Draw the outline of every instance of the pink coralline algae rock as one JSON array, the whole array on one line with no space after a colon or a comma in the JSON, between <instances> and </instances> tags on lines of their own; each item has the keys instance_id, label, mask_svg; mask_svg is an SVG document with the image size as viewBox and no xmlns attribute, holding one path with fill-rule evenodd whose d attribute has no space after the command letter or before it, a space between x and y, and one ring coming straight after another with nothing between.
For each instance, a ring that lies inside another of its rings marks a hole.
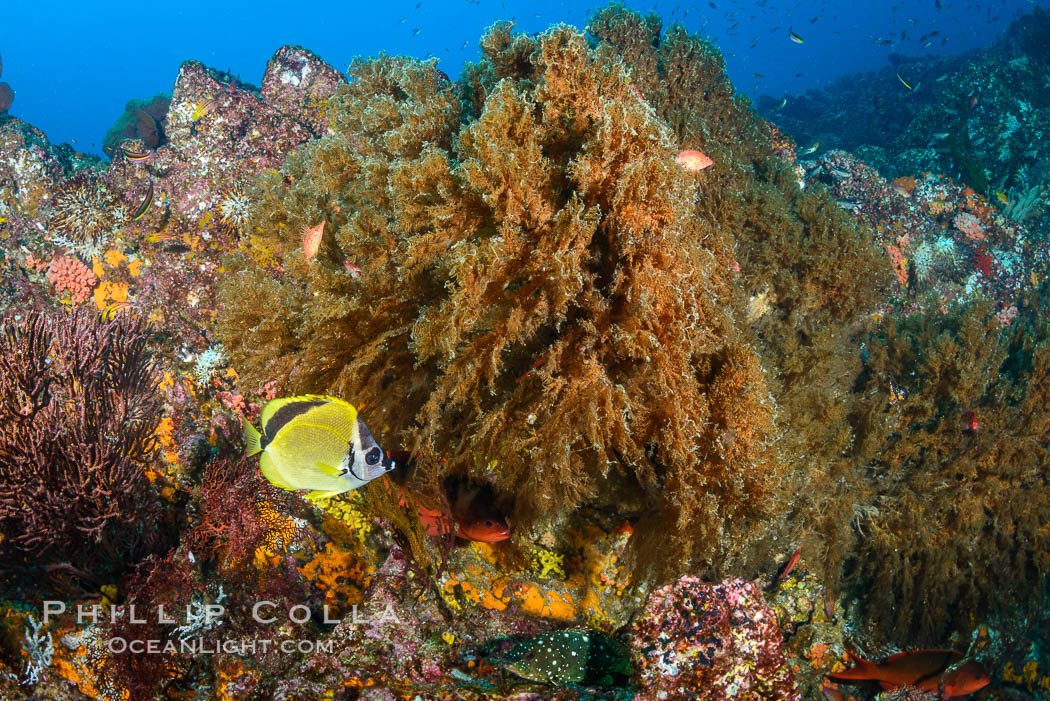
<instances>
[{"instance_id":1,"label":"pink coralline algae rock","mask_svg":"<svg viewBox=\"0 0 1050 701\"><path fill-rule=\"evenodd\" d=\"M706 583L696 577L685 576L673 584L662 587L652 593L631 631L632 663L640 692L635 697L642 701L686 698L700 700L746 699L755 701L796 700L800 695L783 652L783 635L774 613L764 601L758 588L752 583L734 579L717 584Z\"/></svg>"},{"instance_id":2,"label":"pink coralline algae rock","mask_svg":"<svg viewBox=\"0 0 1050 701\"><path fill-rule=\"evenodd\" d=\"M938 306L982 292L990 298L999 312L1020 302L1035 280L1043 280L1050 269L1050 248L1040 244L1041 237L1020 222L1010 219L976 192L944 175L925 173L888 182L877 171L845 151L832 150L808 165L806 184L819 182L827 186L843 208L869 227L877 244L887 250L888 257L897 267L899 281L892 302L900 309L919 309L924 304Z\"/></svg>"},{"instance_id":3,"label":"pink coralline algae rock","mask_svg":"<svg viewBox=\"0 0 1050 701\"><path fill-rule=\"evenodd\" d=\"M953 221L955 227L972 239L979 240L983 238L983 227L977 217L969 213L961 213L956 215Z\"/></svg>"},{"instance_id":4,"label":"pink coralline algae rock","mask_svg":"<svg viewBox=\"0 0 1050 701\"><path fill-rule=\"evenodd\" d=\"M269 61L263 78L261 91L263 99L282 113L308 125L315 134L324 134L328 127L326 114L328 101L339 86L347 83L346 78L310 51L298 46L284 46L279 49Z\"/></svg>"},{"instance_id":5,"label":"pink coralline algae rock","mask_svg":"<svg viewBox=\"0 0 1050 701\"><path fill-rule=\"evenodd\" d=\"M0 215L7 219L3 226L15 237L30 245L42 241L46 233L51 200L63 178L73 172L97 167L98 158L75 153L69 145L53 145L40 130L13 116L0 121Z\"/></svg>"},{"instance_id":6,"label":"pink coralline algae rock","mask_svg":"<svg viewBox=\"0 0 1050 701\"><path fill-rule=\"evenodd\" d=\"M79 260L72 257L64 256L54 258L48 267L47 278L55 287L58 291L68 293L73 303L78 304L86 302L91 296L92 291L98 279L92 270Z\"/></svg>"}]
</instances>

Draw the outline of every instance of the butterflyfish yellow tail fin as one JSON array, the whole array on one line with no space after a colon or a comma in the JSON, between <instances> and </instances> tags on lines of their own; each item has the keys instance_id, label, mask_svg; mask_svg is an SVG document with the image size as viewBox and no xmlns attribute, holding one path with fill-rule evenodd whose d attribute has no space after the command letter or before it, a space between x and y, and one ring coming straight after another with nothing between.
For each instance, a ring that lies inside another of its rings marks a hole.
<instances>
[{"instance_id":1,"label":"butterflyfish yellow tail fin","mask_svg":"<svg viewBox=\"0 0 1050 701\"><path fill-rule=\"evenodd\" d=\"M243 418L243 435L246 446L245 456L251 456L257 454L262 450L261 441L261 434L251 423L248 419Z\"/></svg>"}]
</instances>

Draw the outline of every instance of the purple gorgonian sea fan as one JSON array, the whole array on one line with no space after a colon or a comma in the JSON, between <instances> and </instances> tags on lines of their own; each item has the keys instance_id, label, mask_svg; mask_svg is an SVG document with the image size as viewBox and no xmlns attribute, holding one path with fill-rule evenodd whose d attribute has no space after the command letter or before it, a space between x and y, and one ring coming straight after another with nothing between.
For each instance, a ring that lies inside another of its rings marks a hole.
<instances>
[{"instance_id":1,"label":"purple gorgonian sea fan","mask_svg":"<svg viewBox=\"0 0 1050 701\"><path fill-rule=\"evenodd\" d=\"M164 539L161 512L144 472L156 453L155 433L161 417L161 403L155 391L154 362L148 348L149 328L144 321L122 317L104 322L93 309L69 313L30 313L22 320L5 322L0 337L0 535L4 574L34 579L33 574L58 574L97 584L161 545Z\"/></svg>"},{"instance_id":2,"label":"purple gorgonian sea fan","mask_svg":"<svg viewBox=\"0 0 1050 701\"><path fill-rule=\"evenodd\" d=\"M581 31L561 25L532 38L501 22L482 37L482 59L453 84L431 62L389 57L356 60L328 115L331 132L290 156L281 172L262 175L257 185L258 210L250 223L250 246L230 257L218 322L221 339L241 373L253 384L277 380L283 394L324 391L360 404L381 445L419 449L436 458L426 469L490 484L521 543L587 507L633 521L636 562L665 572L694 565L712 574L769 558L755 543L774 534L797 485L775 442L777 405L748 316L745 289L773 283L741 277L735 259L752 239L771 238L798 276L840 254L879 270L858 232L825 196L813 195L805 206L787 200L799 191L787 168L774 165L756 119L733 96L721 62L705 42L679 32L653 85L691 71L696 80L690 119L657 111L615 47L591 45ZM814 273L805 286L784 273L776 281L785 307L805 294L812 310L823 304L844 320L873 297L875 274ZM701 148L716 165L697 174L680 168L674 159L683 148ZM297 232L327 221L316 257L304 257ZM760 195L745 201L736 193L750 186ZM819 245L822 254L792 249Z\"/></svg>"}]
</instances>

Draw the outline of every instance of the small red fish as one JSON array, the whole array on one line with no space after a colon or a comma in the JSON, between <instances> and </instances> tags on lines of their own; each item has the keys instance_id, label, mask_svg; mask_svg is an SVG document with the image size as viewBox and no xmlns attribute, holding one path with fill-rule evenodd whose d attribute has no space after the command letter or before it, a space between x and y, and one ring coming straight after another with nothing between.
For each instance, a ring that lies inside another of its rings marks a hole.
<instances>
[{"instance_id":1,"label":"small red fish","mask_svg":"<svg viewBox=\"0 0 1050 701\"><path fill-rule=\"evenodd\" d=\"M481 517L458 517L441 509L430 508L417 502L417 508L420 520L426 529L426 534L432 536L442 536L453 533L460 539L492 543L510 539L510 529L504 520L495 516ZM399 488L400 497L399 506L405 506L404 490Z\"/></svg>"},{"instance_id":2,"label":"small red fish","mask_svg":"<svg viewBox=\"0 0 1050 701\"><path fill-rule=\"evenodd\" d=\"M699 151L693 150L687 150L680 153L674 160L686 170L694 171L699 171L710 167L714 162L711 158Z\"/></svg>"},{"instance_id":3,"label":"small red fish","mask_svg":"<svg viewBox=\"0 0 1050 701\"><path fill-rule=\"evenodd\" d=\"M508 526L502 519L494 518L480 518L470 521L459 521L459 529L457 536L468 540L492 543L506 540L510 538L510 530Z\"/></svg>"},{"instance_id":4,"label":"small red fish","mask_svg":"<svg viewBox=\"0 0 1050 701\"><path fill-rule=\"evenodd\" d=\"M969 409L966 413L964 425L964 433L976 433L980 428L977 412L973 409Z\"/></svg>"},{"instance_id":5,"label":"small red fish","mask_svg":"<svg viewBox=\"0 0 1050 701\"><path fill-rule=\"evenodd\" d=\"M908 685L923 691L938 693L943 689L941 699L951 699L972 693L988 685L991 681L989 675L979 663L970 660L957 667L951 668L963 659L963 655L953 650L930 649L901 652L891 656L883 662L878 664L862 659L847 651L847 657L853 665L850 669L826 676L839 681L855 681L868 680L877 681L886 691Z\"/></svg>"},{"instance_id":6,"label":"small red fish","mask_svg":"<svg viewBox=\"0 0 1050 701\"><path fill-rule=\"evenodd\" d=\"M425 526L427 535L436 536L442 536L451 533L454 529L458 530L455 523L450 516L440 510L432 509L417 503L418 514L423 525ZM403 500L402 498L401 505L403 505Z\"/></svg>"},{"instance_id":7,"label":"small red fish","mask_svg":"<svg viewBox=\"0 0 1050 701\"><path fill-rule=\"evenodd\" d=\"M969 104L970 109L974 109L976 106L978 102L978 96L975 94L970 97Z\"/></svg>"},{"instance_id":8,"label":"small red fish","mask_svg":"<svg viewBox=\"0 0 1050 701\"><path fill-rule=\"evenodd\" d=\"M304 253L306 260L310 260L315 257L319 248L322 237L325 224L325 219L321 223L313 227L307 227L302 230L302 241Z\"/></svg>"},{"instance_id":9,"label":"small red fish","mask_svg":"<svg viewBox=\"0 0 1050 701\"><path fill-rule=\"evenodd\" d=\"M515 382L520 382L533 373L533 371L539 367L543 361L543 357L533 363L526 372L516 379Z\"/></svg>"},{"instance_id":10,"label":"small red fish","mask_svg":"<svg viewBox=\"0 0 1050 701\"><path fill-rule=\"evenodd\" d=\"M771 585L769 585L768 590L771 590L775 588L790 575L800 559L802 548L799 546L793 554L778 576Z\"/></svg>"},{"instance_id":11,"label":"small red fish","mask_svg":"<svg viewBox=\"0 0 1050 701\"><path fill-rule=\"evenodd\" d=\"M344 266L345 270L350 274L353 279L359 279L361 276L361 269L358 265L354 263L349 261L345 261Z\"/></svg>"}]
</instances>

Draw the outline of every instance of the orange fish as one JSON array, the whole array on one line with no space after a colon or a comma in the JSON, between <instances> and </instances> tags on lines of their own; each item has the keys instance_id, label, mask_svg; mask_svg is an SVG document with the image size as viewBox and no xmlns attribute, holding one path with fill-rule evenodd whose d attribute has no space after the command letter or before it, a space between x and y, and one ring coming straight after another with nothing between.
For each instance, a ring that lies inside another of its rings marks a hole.
<instances>
[{"instance_id":1,"label":"orange fish","mask_svg":"<svg viewBox=\"0 0 1050 701\"><path fill-rule=\"evenodd\" d=\"M714 164L712 159L701 152L694 150L687 150L680 153L674 160L686 170L695 171L699 171L707 168Z\"/></svg>"},{"instance_id":2,"label":"orange fish","mask_svg":"<svg viewBox=\"0 0 1050 701\"><path fill-rule=\"evenodd\" d=\"M510 539L510 529L504 520L495 516L469 517L458 517L441 509L434 509L417 502L417 508L420 520L426 529L426 534L432 536L443 536L453 532L460 539L492 543ZM398 504L405 507L404 489L399 489L401 496Z\"/></svg>"},{"instance_id":3,"label":"orange fish","mask_svg":"<svg viewBox=\"0 0 1050 701\"><path fill-rule=\"evenodd\" d=\"M980 428L977 412L973 409L969 409L966 414L964 425L964 433L976 433Z\"/></svg>"},{"instance_id":4,"label":"orange fish","mask_svg":"<svg viewBox=\"0 0 1050 701\"><path fill-rule=\"evenodd\" d=\"M304 253L307 261L312 259L316 256L321 240L325 224L325 219L321 223L313 227L307 227L302 230L302 240Z\"/></svg>"},{"instance_id":5,"label":"orange fish","mask_svg":"<svg viewBox=\"0 0 1050 701\"><path fill-rule=\"evenodd\" d=\"M489 518L481 518L471 521L460 521L457 536L463 539L491 543L499 542L509 539L511 534L509 527L502 519L493 517Z\"/></svg>"},{"instance_id":6,"label":"orange fish","mask_svg":"<svg viewBox=\"0 0 1050 701\"><path fill-rule=\"evenodd\" d=\"M783 581L787 578L794 569L800 559L802 548L799 546L788 561L772 584L767 587L767 590L771 590L775 588Z\"/></svg>"},{"instance_id":7,"label":"orange fish","mask_svg":"<svg viewBox=\"0 0 1050 701\"><path fill-rule=\"evenodd\" d=\"M963 655L953 650L928 649L902 652L891 656L881 663L877 664L860 658L847 651L847 657L854 666L844 671L826 675L838 681L863 680L877 681L886 691L908 685L923 691L938 693L943 689L941 699L951 699L972 693L988 685L991 681L989 675L980 664L971 660L949 671L950 667L963 659Z\"/></svg>"}]
</instances>

